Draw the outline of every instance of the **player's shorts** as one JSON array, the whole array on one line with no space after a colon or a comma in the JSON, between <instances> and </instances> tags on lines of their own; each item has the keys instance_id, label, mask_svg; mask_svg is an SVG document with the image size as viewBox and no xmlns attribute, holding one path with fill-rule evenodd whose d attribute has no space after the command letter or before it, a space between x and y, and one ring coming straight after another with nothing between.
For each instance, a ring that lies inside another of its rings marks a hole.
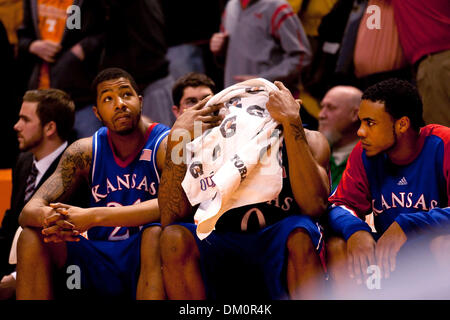
<instances>
[{"instance_id":1,"label":"player's shorts","mask_svg":"<svg viewBox=\"0 0 450 320\"><path fill-rule=\"evenodd\" d=\"M200 264L202 275L206 290L207 298L215 300L240 298L249 299L287 299L288 295L286 274L287 258L287 249L286 244L289 234L298 227L307 231L318 254L322 257L323 245L321 226L306 215L292 215L276 223L254 232L228 232L214 230L205 240L200 240L196 235L196 225L189 223L178 223L190 230L196 240L200 254Z\"/></svg>"},{"instance_id":2,"label":"player's shorts","mask_svg":"<svg viewBox=\"0 0 450 320\"><path fill-rule=\"evenodd\" d=\"M67 283L63 283L68 287L63 290L63 295L82 297L136 299L136 292L140 269L140 258L141 236L145 228L153 226L160 226L159 222L146 225L137 233L131 235L126 240L112 241L89 240L80 236L80 242L66 242L67 246L67 257L66 264L62 271L71 270L65 276ZM70 278L75 274L75 270L79 270L81 276L80 289L76 288L76 283L74 278Z\"/></svg>"}]
</instances>

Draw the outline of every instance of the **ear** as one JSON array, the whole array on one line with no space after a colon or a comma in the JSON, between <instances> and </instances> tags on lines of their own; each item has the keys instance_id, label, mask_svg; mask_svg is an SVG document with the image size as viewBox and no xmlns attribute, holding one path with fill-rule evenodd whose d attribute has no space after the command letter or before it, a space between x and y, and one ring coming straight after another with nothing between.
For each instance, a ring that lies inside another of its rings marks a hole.
<instances>
[{"instance_id":1,"label":"ear","mask_svg":"<svg viewBox=\"0 0 450 320\"><path fill-rule=\"evenodd\" d=\"M56 121L51 121L46 124L45 124L43 129L45 136L49 137L55 134L57 134L57 126L55 122Z\"/></svg>"},{"instance_id":2,"label":"ear","mask_svg":"<svg viewBox=\"0 0 450 320\"><path fill-rule=\"evenodd\" d=\"M95 115L99 121L103 123L103 121L100 115L96 106L93 106L92 109Z\"/></svg>"},{"instance_id":3,"label":"ear","mask_svg":"<svg viewBox=\"0 0 450 320\"><path fill-rule=\"evenodd\" d=\"M180 110L179 110L178 106L174 105L172 107L172 111L176 118L178 118L180 114Z\"/></svg>"},{"instance_id":4,"label":"ear","mask_svg":"<svg viewBox=\"0 0 450 320\"><path fill-rule=\"evenodd\" d=\"M408 117L404 116L399 119L396 120L396 128L400 133L404 133L410 128L411 124L410 125L410 120Z\"/></svg>"}]
</instances>

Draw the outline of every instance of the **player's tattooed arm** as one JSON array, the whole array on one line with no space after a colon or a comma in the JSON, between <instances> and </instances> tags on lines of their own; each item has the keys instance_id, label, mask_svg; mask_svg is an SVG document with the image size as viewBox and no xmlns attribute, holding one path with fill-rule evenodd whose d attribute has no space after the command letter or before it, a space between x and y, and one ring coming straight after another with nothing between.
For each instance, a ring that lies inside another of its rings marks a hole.
<instances>
[{"instance_id":1,"label":"player's tattooed arm","mask_svg":"<svg viewBox=\"0 0 450 320\"><path fill-rule=\"evenodd\" d=\"M161 223L163 227L174 222L183 220L191 215L193 210L186 196L181 184L184 178L186 171L186 163L184 159L182 162L184 145L189 142L194 138L194 123L201 122L202 133L217 126L223 121L224 115L219 109L223 108L223 104L205 106L211 96L209 96L187 110L182 115L178 117L172 128L167 140L166 154L158 194L158 201L161 217Z\"/></svg>"},{"instance_id":2,"label":"player's tattooed arm","mask_svg":"<svg viewBox=\"0 0 450 320\"><path fill-rule=\"evenodd\" d=\"M269 93L269 99L266 106L273 119L283 125L284 141L286 148L289 167L289 178L294 197L303 214L315 217L319 217L325 210L327 205L327 197L329 193L329 184L327 172L330 151L326 140L320 133L310 131L304 129L300 113L300 106L299 102L295 100L291 93L281 82L274 81L279 90L275 90Z\"/></svg>"},{"instance_id":3,"label":"player's tattooed arm","mask_svg":"<svg viewBox=\"0 0 450 320\"><path fill-rule=\"evenodd\" d=\"M92 160L92 138L85 138L75 142L67 148L63 154L56 170L42 185L36 192L24 208L19 218L19 223L23 226L27 226L40 227L45 226L45 219L54 212L49 204L53 202L65 202L80 185L83 181L87 181Z\"/></svg>"},{"instance_id":4,"label":"player's tattooed arm","mask_svg":"<svg viewBox=\"0 0 450 320\"><path fill-rule=\"evenodd\" d=\"M183 161L179 164L174 163L171 158L172 151L176 144L176 142L169 140L171 135L168 136L167 150L158 193L158 201L161 217L161 223L163 227L168 225L174 222L182 220L192 212L192 208L185 194L181 184L184 178L186 171L186 165Z\"/></svg>"}]
</instances>

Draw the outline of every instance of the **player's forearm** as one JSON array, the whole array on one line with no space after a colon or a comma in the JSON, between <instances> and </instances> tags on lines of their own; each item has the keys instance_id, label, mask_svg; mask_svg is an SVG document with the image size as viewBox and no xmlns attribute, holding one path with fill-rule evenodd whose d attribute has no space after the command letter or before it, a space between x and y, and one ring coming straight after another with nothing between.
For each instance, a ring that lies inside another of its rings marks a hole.
<instances>
[{"instance_id":1,"label":"player's forearm","mask_svg":"<svg viewBox=\"0 0 450 320\"><path fill-rule=\"evenodd\" d=\"M43 227L45 218L46 218L45 209L51 210L51 208L47 206L48 204L42 199L33 197L25 206L19 216L19 223L22 228L29 227Z\"/></svg>"},{"instance_id":2,"label":"player's forearm","mask_svg":"<svg viewBox=\"0 0 450 320\"><path fill-rule=\"evenodd\" d=\"M355 212L350 210L349 208L338 206L333 206L328 209L327 216L327 220L331 231L347 240L357 231L366 231L370 233L371 229L369 225L363 220L357 216Z\"/></svg>"},{"instance_id":3,"label":"player's forearm","mask_svg":"<svg viewBox=\"0 0 450 320\"><path fill-rule=\"evenodd\" d=\"M400 226L407 236L415 233L428 231L431 232L440 232L443 230L448 230L450 226L450 207L445 208L434 208L427 212L419 211L420 212L400 214L396 219L396 221Z\"/></svg>"},{"instance_id":4,"label":"player's forearm","mask_svg":"<svg viewBox=\"0 0 450 320\"><path fill-rule=\"evenodd\" d=\"M318 165L311 152L300 118L299 116L297 119L292 119L283 124L286 147L288 155L289 171L289 176L293 194L303 213L314 217L318 217L325 212L327 205L327 199L329 192L329 185L326 171Z\"/></svg>"},{"instance_id":5,"label":"player's forearm","mask_svg":"<svg viewBox=\"0 0 450 320\"><path fill-rule=\"evenodd\" d=\"M167 146L167 150L164 168L162 174L158 194L158 199L161 217L161 223L163 227L180 220L191 214L192 208L186 196L181 184L184 178L186 171L186 166L184 163L176 164L171 160L172 151L176 143L172 142L169 135L169 141Z\"/></svg>"},{"instance_id":6,"label":"player's forearm","mask_svg":"<svg viewBox=\"0 0 450 320\"><path fill-rule=\"evenodd\" d=\"M118 226L129 227L140 226L147 223L158 222L160 221L160 216L158 206L158 199L153 199L137 204L127 206L109 207L94 207L88 209L93 221L93 226L98 226L113 227Z\"/></svg>"}]
</instances>

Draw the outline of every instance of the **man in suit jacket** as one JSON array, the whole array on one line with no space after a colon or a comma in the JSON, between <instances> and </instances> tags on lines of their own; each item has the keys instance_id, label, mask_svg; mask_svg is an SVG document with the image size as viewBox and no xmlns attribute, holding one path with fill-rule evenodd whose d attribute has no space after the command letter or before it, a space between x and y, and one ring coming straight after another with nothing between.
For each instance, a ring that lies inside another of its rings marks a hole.
<instances>
[{"instance_id":1,"label":"man in suit jacket","mask_svg":"<svg viewBox=\"0 0 450 320\"><path fill-rule=\"evenodd\" d=\"M68 140L72 131L74 120L74 103L65 92L55 89L47 89L43 90L32 90L25 93L19 115L19 119L14 126L18 138L20 153L15 167L13 171L11 204L10 209L6 211L0 230L0 277L3 277L0 287L0 298L7 298L14 294L15 273L9 274L14 270L14 266L8 263L11 245L16 231L19 227L18 218L23 207L33 194L54 171L64 150L68 144Z\"/></svg>"}]
</instances>

